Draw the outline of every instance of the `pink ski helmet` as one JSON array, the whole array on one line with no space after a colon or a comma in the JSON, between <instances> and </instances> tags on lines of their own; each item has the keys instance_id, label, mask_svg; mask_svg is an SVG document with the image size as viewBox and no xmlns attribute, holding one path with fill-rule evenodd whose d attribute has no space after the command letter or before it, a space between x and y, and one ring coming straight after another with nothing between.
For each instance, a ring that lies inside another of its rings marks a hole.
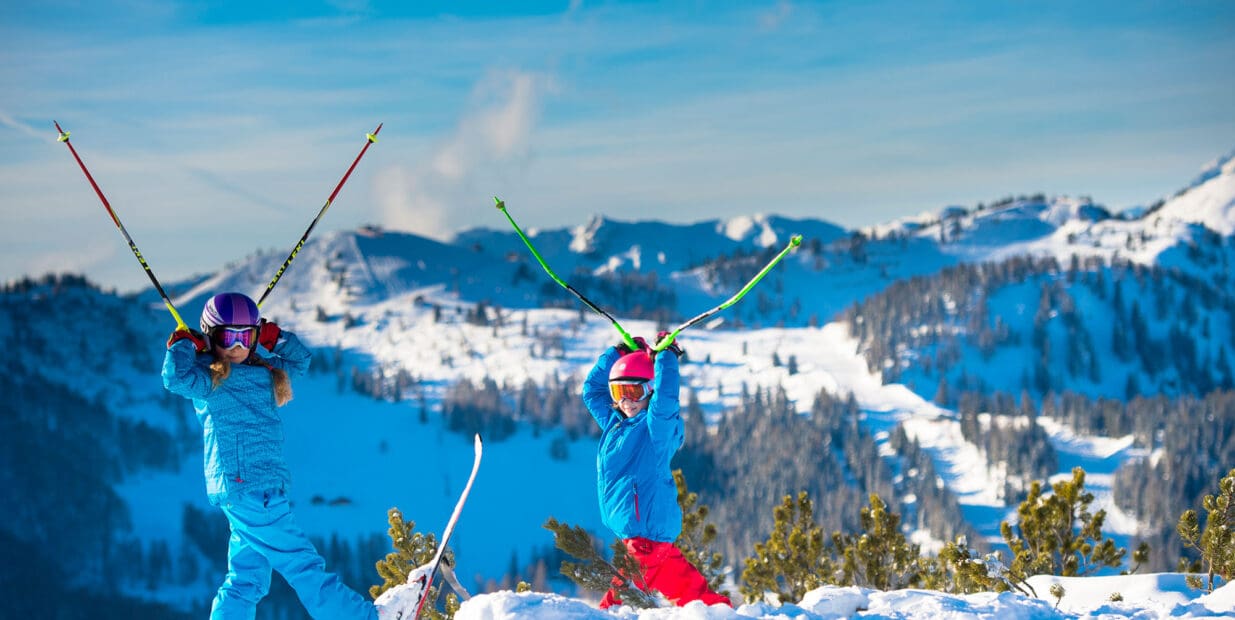
<instances>
[{"instance_id":1,"label":"pink ski helmet","mask_svg":"<svg viewBox=\"0 0 1235 620\"><path fill-rule=\"evenodd\" d=\"M200 327L203 333L209 333L212 328L225 325L244 326L255 326L259 324L260 314L257 304L249 297L240 293L230 292L216 295L209 299L204 306L200 320Z\"/></svg>"},{"instance_id":2,"label":"pink ski helmet","mask_svg":"<svg viewBox=\"0 0 1235 620\"><path fill-rule=\"evenodd\" d=\"M644 350L623 355L613 366L610 372L609 381L624 380L628 381L632 380L651 381L654 376L654 370L653 361Z\"/></svg>"}]
</instances>

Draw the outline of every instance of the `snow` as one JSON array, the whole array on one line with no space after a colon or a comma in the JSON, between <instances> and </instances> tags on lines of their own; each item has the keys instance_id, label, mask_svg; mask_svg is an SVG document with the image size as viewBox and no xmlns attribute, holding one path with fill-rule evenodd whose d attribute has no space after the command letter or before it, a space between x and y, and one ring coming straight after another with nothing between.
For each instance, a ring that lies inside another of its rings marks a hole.
<instances>
[{"instance_id":1,"label":"snow","mask_svg":"<svg viewBox=\"0 0 1235 620\"><path fill-rule=\"evenodd\" d=\"M1232 198L1235 193L1235 158L1222 168L1221 173L1169 202L1160 212L1160 216L1192 222L1198 222L1226 236L1235 233L1235 202Z\"/></svg>"},{"instance_id":2,"label":"snow","mask_svg":"<svg viewBox=\"0 0 1235 620\"><path fill-rule=\"evenodd\" d=\"M773 605L766 603L743 604L734 609L719 605L708 607L697 601L683 607L639 610L626 607L602 611L583 601L551 594L502 591L476 596L465 602L455 616L456 620L512 620L516 619L563 620L636 619L645 620L722 620L756 618L782 620L829 620L841 618L916 619L965 619L1134 618L1142 620L1157 618L1235 618L1235 585L1227 585L1209 593L1189 589L1180 573L1107 577L1032 577L1029 582L1038 594L1037 598L1013 592L958 595L922 590L878 591L855 587L827 586L808 592L798 604ZM1061 584L1066 592L1057 604L1049 592L1051 583ZM1122 601L1110 601L1112 593L1118 593Z\"/></svg>"},{"instance_id":3,"label":"snow","mask_svg":"<svg viewBox=\"0 0 1235 620\"><path fill-rule=\"evenodd\" d=\"M739 241L744 238L755 228L756 224L752 217L744 216L739 216L728 220L719 226L726 237L735 241Z\"/></svg>"}]
</instances>

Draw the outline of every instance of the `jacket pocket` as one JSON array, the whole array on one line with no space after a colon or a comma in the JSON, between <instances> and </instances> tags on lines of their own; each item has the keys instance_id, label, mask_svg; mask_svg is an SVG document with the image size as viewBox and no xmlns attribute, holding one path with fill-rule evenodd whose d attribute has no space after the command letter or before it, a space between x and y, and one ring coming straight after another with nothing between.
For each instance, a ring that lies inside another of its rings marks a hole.
<instances>
[{"instance_id":1,"label":"jacket pocket","mask_svg":"<svg viewBox=\"0 0 1235 620\"><path fill-rule=\"evenodd\" d=\"M637 522L641 521L640 515L639 504L639 495L638 490L637 483L633 483L634 507L634 511L635 517Z\"/></svg>"},{"instance_id":2,"label":"jacket pocket","mask_svg":"<svg viewBox=\"0 0 1235 620\"><path fill-rule=\"evenodd\" d=\"M234 482L244 484L246 475L244 463L246 454L244 454L245 448L241 439L238 436L235 441L235 459L234 463L235 471L235 475Z\"/></svg>"}]
</instances>

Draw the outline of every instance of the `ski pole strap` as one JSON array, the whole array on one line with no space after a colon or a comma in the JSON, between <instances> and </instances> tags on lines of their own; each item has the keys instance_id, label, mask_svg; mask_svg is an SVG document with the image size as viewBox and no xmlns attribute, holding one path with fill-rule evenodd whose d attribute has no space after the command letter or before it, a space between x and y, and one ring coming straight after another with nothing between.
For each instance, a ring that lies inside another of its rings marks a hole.
<instances>
[{"instance_id":1,"label":"ski pole strap","mask_svg":"<svg viewBox=\"0 0 1235 620\"><path fill-rule=\"evenodd\" d=\"M57 121L53 122L59 134L58 141L63 143L67 146L93 189L107 211L113 222L117 227L128 244L131 251L134 255L157 291L169 312L177 323L177 331L189 329L186 325L163 288L110 204L70 141L70 132L63 130Z\"/></svg>"},{"instance_id":2,"label":"ski pole strap","mask_svg":"<svg viewBox=\"0 0 1235 620\"><path fill-rule=\"evenodd\" d=\"M659 352L668 347L674 340L680 332L731 306L741 299L773 268L791 251L799 247L802 239L801 235L793 235L786 247L782 250L734 295L721 304L694 317L677 327L653 346L653 351Z\"/></svg>"},{"instance_id":3,"label":"ski pole strap","mask_svg":"<svg viewBox=\"0 0 1235 620\"><path fill-rule=\"evenodd\" d=\"M377 141L377 135L384 124L380 122L376 129L371 133L366 134L366 143L336 186L289 255L278 270L257 302L259 308L281 278L283 274L302 248L315 227L329 208L334 200L369 147Z\"/></svg>"},{"instance_id":4,"label":"ski pole strap","mask_svg":"<svg viewBox=\"0 0 1235 620\"><path fill-rule=\"evenodd\" d=\"M619 333L626 344L632 351L636 351L640 348L631 335L622 328L615 318L589 300L577 290L557 276L549 266L508 212L503 201L495 196L495 205L505 216L516 232L531 252L545 272L557 283L572 294L593 311L609 320L613 326Z\"/></svg>"}]
</instances>

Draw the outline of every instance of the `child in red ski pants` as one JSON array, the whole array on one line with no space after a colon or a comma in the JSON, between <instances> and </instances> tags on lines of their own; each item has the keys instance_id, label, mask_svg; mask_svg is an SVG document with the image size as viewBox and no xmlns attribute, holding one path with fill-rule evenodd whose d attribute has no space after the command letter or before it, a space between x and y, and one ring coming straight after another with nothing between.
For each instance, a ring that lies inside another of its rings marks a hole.
<instances>
[{"instance_id":1,"label":"child in red ski pants","mask_svg":"<svg viewBox=\"0 0 1235 620\"><path fill-rule=\"evenodd\" d=\"M659 354L649 355L649 348L632 351L624 345L609 348L601 354L585 382L582 399L602 431L597 453L597 490L602 519L609 528L623 540L629 553L639 562L641 575L630 576L637 587L645 591L656 590L679 606L695 600L732 605L728 598L710 590L705 577L683 557L673 543L681 533L683 514L677 500L677 490L670 467L671 458L684 442L684 425L680 416L678 356L683 353L676 342ZM602 609L621 603L611 589L600 603Z\"/></svg>"}]
</instances>

